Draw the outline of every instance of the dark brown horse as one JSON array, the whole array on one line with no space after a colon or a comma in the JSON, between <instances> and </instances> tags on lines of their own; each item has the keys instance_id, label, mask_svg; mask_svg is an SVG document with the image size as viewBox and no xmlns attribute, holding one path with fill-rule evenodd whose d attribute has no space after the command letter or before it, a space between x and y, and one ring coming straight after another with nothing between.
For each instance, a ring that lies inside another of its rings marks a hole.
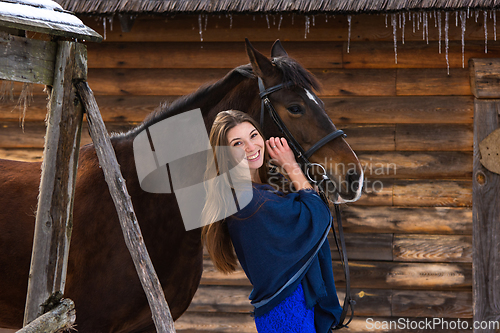
<instances>
[{"instance_id":1,"label":"dark brown horse","mask_svg":"<svg viewBox=\"0 0 500 333\"><path fill-rule=\"evenodd\" d=\"M258 119L261 107L256 75L262 78L266 88L290 80L294 85L271 95L272 102L289 129L303 147L307 149L335 128L325 112L323 103L311 92L319 87L313 76L287 55L279 41L273 45L271 61L257 51L247 42L247 50L251 63L232 70L222 79L195 92L152 114L140 125L127 133L114 135L112 142L140 224L146 245L163 288L174 319L179 318L189 305L198 287L202 272L202 245L200 241L200 228L186 232L174 194L151 194L141 190L137 176L133 154L133 141L136 135L146 127L171 116L200 107L208 130L219 111L230 109L243 110ZM79 332L148 332L154 329L148 304L124 241L115 209L92 145L85 145L80 151L74 208L74 223L69 260L65 295L75 301L77 312L77 328ZM21 328L27 288L41 164L0 160L0 328ZM311 161L325 164L332 177L338 184L340 201L356 201L361 191L362 173L358 159L342 137L330 142L315 153ZM265 122L265 136L282 136L267 115Z\"/></svg>"}]
</instances>

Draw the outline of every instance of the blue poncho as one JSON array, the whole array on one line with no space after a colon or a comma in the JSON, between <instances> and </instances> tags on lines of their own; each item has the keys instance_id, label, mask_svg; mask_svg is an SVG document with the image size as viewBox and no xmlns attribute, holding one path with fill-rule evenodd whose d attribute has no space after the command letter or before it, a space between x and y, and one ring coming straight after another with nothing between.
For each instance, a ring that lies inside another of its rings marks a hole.
<instances>
[{"instance_id":1,"label":"blue poncho","mask_svg":"<svg viewBox=\"0 0 500 333\"><path fill-rule=\"evenodd\" d=\"M254 184L252 202L237 213L226 219L230 235L238 258L242 267L253 286L249 299L253 305L274 295L300 270L317 249L318 245L330 226L331 217L329 208L321 199L314 190L303 190L285 195L266 184ZM313 258L309 268L300 274L299 278L266 304L255 308L254 315L259 316L268 312L288 296L302 283L307 307L314 308L315 329L319 333L325 333L338 323L342 310L339 303L335 287L332 268L332 262L329 243L325 241Z\"/></svg>"}]
</instances>

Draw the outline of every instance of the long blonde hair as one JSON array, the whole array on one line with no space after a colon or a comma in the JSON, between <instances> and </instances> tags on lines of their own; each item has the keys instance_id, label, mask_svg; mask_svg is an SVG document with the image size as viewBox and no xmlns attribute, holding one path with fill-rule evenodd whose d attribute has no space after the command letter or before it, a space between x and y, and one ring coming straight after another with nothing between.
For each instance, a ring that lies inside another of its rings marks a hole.
<instances>
[{"instance_id":1,"label":"long blonde hair","mask_svg":"<svg viewBox=\"0 0 500 333\"><path fill-rule=\"evenodd\" d=\"M220 175L227 173L234 161L232 157L228 155L229 151L225 149L217 149L217 147L229 146L227 135L228 131L238 125L244 122L249 122L256 128L260 135L264 138L263 134L257 122L247 114L243 112L235 110L229 110L218 113L212 126L209 138L211 146L217 151L217 154L209 154L208 159L207 169L205 173L205 179L210 181L205 182L207 195L202 215L203 219L202 236L202 241L205 245L210 256L217 270L227 274L235 271L237 266L237 259L231 239L225 218L219 219L220 216L226 217L226 212L221 211L222 207L230 207L225 201L233 199L222 194L221 189L232 185L227 183L226 177L216 177L218 173ZM268 160L264 153L264 165L258 170L261 181L265 183L268 179L268 174L267 170ZM215 163L215 159L220 163Z\"/></svg>"}]
</instances>

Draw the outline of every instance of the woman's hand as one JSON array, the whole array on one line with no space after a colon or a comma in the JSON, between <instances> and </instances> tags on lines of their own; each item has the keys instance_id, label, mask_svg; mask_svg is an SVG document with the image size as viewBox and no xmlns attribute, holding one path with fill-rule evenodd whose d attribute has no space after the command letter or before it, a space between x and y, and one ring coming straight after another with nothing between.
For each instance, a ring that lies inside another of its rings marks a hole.
<instances>
[{"instance_id":1,"label":"woman's hand","mask_svg":"<svg viewBox=\"0 0 500 333\"><path fill-rule=\"evenodd\" d=\"M295 157L293 152L289 146L285 138L272 137L265 142L267 150L270 156L274 163L283 168L288 175L294 186L296 190L305 189L312 189L312 187L307 180L298 163L296 162Z\"/></svg>"}]
</instances>

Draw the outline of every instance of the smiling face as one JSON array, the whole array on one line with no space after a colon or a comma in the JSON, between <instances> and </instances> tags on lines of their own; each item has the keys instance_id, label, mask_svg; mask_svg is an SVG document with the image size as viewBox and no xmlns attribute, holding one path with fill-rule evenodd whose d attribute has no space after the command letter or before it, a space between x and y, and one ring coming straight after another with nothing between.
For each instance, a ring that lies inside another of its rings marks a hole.
<instances>
[{"instance_id":1,"label":"smiling face","mask_svg":"<svg viewBox=\"0 0 500 333\"><path fill-rule=\"evenodd\" d=\"M227 139L229 146L243 149L251 172L252 181L256 182L260 182L260 178L257 170L262 166L264 161L265 145L263 138L255 127L250 122L243 122L230 129L227 133Z\"/></svg>"}]
</instances>

